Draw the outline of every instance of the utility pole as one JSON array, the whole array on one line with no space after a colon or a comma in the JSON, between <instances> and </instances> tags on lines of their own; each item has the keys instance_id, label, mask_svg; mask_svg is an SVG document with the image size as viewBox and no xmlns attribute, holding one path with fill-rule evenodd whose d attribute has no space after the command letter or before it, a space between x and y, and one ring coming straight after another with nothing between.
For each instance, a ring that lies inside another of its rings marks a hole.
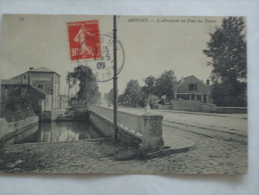
<instances>
[{"instance_id":1,"label":"utility pole","mask_svg":"<svg viewBox=\"0 0 259 195\"><path fill-rule=\"evenodd\" d=\"M68 89L68 106L69 108L70 95L70 80L69 78Z\"/></svg>"},{"instance_id":2,"label":"utility pole","mask_svg":"<svg viewBox=\"0 0 259 195\"><path fill-rule=\"evenodd\" d=\"M85 106L87 109L87 68L85 74L86 74L85 77Z\"/></svg>"},{"instance_id":3,"label":"utility pole","mask_svg":"<svg viewBox=\"0 0 259 195\"><path fill-rule=\"evenodd\" d=\"M114 15L113 20L114 25L113 32L113 39L114 61L114 75L113 82L114 100L114 139L116 143L118 140L118 132L117 115L117 105L118 101L117 94L117 49L116 51L117 37L116 20L116 15Z\"/></svg>"}]
</instances>

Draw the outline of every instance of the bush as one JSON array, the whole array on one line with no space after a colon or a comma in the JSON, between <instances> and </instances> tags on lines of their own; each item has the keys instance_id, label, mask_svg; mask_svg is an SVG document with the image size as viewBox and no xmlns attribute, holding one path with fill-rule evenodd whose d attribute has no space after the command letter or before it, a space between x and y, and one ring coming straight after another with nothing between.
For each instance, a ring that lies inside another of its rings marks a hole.
<instances>
[{"instance_id":1,"label":"bush","mask_svg":"<svg viewBox=\"0 0 259 195\"><path fill-rule=\"evenodd\" d=\"M3 117L5 117L8 122L13 122L25 119L30 117L35 116L35 111L38 111L38 104L35 104L35 102L34 98L27 94L23 94L25 95L17 96L10 96L8 100L7 101L3 103L3 107L1 111Z\"/></svg>"},{"instance_id":2,"label":"bush","mask_svg":"<svg viewBox=\"0 0 259 195\"><path fill-rule=\"evenodd\" d=\"M88 112L87 108L80 106L74 106L72 107L67 109L65 113L66 114L66 118L71 118L76 121L85 121L89 120L89 110Z\"/></svg>"}]
</instances>

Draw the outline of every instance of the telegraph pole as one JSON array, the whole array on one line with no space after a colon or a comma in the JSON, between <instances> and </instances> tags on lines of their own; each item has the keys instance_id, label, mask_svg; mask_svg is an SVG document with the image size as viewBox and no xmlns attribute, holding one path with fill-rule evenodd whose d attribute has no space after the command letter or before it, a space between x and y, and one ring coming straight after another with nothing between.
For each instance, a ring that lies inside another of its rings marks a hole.
<instances>
[{"instance_id":1,"label":"telegraph pole","mask_svg":"<svg viewBox=\"0 0 259 195\"><path fill-rule=\"evenodd\" d=\"M87 109L87 67L85 70L85 106Z\"/></svg>"},{"instance_id":2,"label":"telegraph pole","mask_svg":"<svg viewBox=\"0 0 259 195\"><path fill-rule=\"evenodd\" d=\"M114 73L113 82L114 100L114 139L116 143L118 140L118 132L117 115L117 102L118 104L117 95L117 52L116 48L117 40L117 36L116 19L116 15L114 15L113 20L114 27L113 30L113 43L114 65Z\"/></svg>"},{"instance_id":3,"label":"telegraph pole","mask_svg":"<svg viewBox=\"0 0 259 195\"><path fill-rule=\"evenodd\" d=\"M69 108L70 95L70 80L69 78L68 91L68 106Z\"/></svg>"}]
</instances>

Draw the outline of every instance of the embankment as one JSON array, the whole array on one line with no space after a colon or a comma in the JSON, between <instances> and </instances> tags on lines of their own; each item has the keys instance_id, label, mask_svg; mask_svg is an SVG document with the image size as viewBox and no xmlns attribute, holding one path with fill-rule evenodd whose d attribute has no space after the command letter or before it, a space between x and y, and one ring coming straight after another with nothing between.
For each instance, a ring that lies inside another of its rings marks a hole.
<instances>
[{"instance_id":1,"label":"embankment","mask_svg":"<svg viewBox=\"0 0 259 195\"><path fill-rule=\"evenodd\" d=\"M38 116L34 116L15 122L8 123L5 118L0 118L0 147L4 145L5 144L11 144L15 143L15 137L19 137L19 135L32 128L36 126L38 126L39 118Z\"/></svg>"}]
</instances>

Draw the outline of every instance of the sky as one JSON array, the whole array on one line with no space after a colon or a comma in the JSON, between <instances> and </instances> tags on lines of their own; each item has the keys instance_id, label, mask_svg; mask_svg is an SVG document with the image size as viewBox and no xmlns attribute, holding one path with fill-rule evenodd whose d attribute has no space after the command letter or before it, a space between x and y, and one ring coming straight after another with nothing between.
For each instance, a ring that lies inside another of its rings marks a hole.
<instances>
[{"instance_id":1,"label":"sky","mask_svg":"<svg viewBox=\"0 0 259 195\"><path fill-rule=\"evenodd\" d=\"M186 77L192 75L205 82L209 77L213 68L206 65L209 59L201 52L206 48L206 44L210 39L209 33L213 33L216 26L220 26L223 17L190 17L186 16L182 17L172 16L119 16L117 19L117 36L121 43L118 52L118 67L122 69L118 75L118 84L119 94L123 93L127 83L131 79L138 80L140 85L144 85L143 79L151 75L158 77L165 70L174 70L176 76L179 81L182 77ZM106 38L113 33L113 16L79 15L4 15L2 25L2 62L1 75L3 79L8 79L27 71L31 65L34 68L46 67L56 72L61 75L61 94L67 93L67 87L65 79L68 72L72 71L74 67L80 64L87 65L95 70L96 61L92 60L85 60L77 62L71 62L70 57L68 33L67 23L72 22L95 20L99 20L99 26L100 34ZM101 94L107 93L113 86L112 80L98 83ZM109 54L113 57L112 47L109 47ZM101 44L103 49L108 44L105 41ZM76 88L70 90L73 92Z\"/></svg>"}]
</instances>

